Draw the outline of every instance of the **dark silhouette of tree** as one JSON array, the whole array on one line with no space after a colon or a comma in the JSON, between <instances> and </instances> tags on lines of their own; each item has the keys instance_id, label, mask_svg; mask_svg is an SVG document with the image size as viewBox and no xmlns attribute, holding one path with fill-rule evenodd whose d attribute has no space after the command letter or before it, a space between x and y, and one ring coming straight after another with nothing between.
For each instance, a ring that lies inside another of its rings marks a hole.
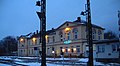
<instances>
[{"instance_id":1,"label":"dark silhouette of tree","mask_svg":"<svg viewBox=\"0 0 120 66\"><path fill-rule=\"evenodd\" d=\"M108 32L104 33L104 39L117 39L118 38L116 34L115 33L111 31L106 31Z\"/></svg>"},{"instance_id":2,"label":"dark silhouette of tree","mask_svg":"<svg viewBox=\"0 0 120 66\"><path fill-rule=\"evenodd\" d=\"M15 37L11 36L6 36L8 37L3 38L0 43L1 43L0 46L3 46L1 47L0 48L1 49L3 50L1 52L4 54L10 55L12 52L17 51L17 39Z\"/></svg>"},{"instance_id":3,"label":"dark silhouette of tree","mask_svg":"<svg viewBox=\"0 0 120 66\"><path fill-rule=\"evenodd\" d=\"M3 42L4 41L0 40L0 55L3 55L5 51L4 44L3 46Z\"/></svg>"}]
</instances>

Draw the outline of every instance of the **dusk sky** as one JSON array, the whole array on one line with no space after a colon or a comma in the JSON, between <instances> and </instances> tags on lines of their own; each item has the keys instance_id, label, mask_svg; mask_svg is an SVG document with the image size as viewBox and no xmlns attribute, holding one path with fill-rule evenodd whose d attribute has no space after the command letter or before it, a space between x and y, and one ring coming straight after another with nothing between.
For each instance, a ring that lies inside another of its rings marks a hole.
<instances>
[{"instance_id":1,"label":"dusk sky","mask_svg":"<svg viewBox=\"0 0 120 66\"><path fill-rule=\"evenodd\" d=\"M40 22L38 17L36 13L36 11L39 11L40 9L39 7L35 6L37 0L0 0L0 39L1 39L9 35L12 36L16 36L25 35L31 32L33 32L37 30L39 30L39 26ZM52 28L56 28L62 24L66 21L72 21L76 20L77 17L81 17L84 21L85 19L85 17L80 15L81 11L84 11L85 7L84 6L86 2L86 0L46 0L47 2L47 30L51 29ZM106 29L107 30L111 30L115 32L116 33L118 33L118 18L117 13L118 15L118 10L120 10L120 0L91 0L91 7L92 23L100 26Z\"/></svg>"}]
</instances>

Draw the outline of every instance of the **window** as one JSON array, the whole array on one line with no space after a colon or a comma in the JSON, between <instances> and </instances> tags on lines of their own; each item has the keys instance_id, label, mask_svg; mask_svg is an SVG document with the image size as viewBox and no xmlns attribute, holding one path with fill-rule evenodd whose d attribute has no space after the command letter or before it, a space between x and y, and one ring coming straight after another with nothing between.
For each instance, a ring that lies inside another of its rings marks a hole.
<instances>
[{"instance_id":1,"label":"window","mask_svg":"<svg viewBox=\"0 0 120 66\"><path fill-rule=\"evenodd\" d=\"M55 37L53 35L53 42L55 42Z\"/></svg>"},{"instance_id":2,"label":"window","mask_svg":"<svg viewBox=\"0 0 120 66\"><path fill-rule=\"evenodd\" d=\"M63 41L62 37L60 40Z\"/></svg>"},{"instance_id":3,"label":"window","mask_svg":"<svg viewBox=\"0 0 120 66\"><path fill-rule=\"evenodd\" d=\"M105 52L105 46L104 45L101 45L97 46L98 53L99 52Z\"/></svg>"},{"instance_id":4,"label":"window","mask_svg":"<svg viewBox=\"0 0 120 66\"><path fill-rule=\"evenodd\" d=\"M49 43L49 36L47 39L47 43Z\"/></svg>"},{"instance_id":5,"label":"window","mask_svg":"<svg viewBox=\"0 0 120 66\"><path fill-rule=\"evenodd\" d=\"M72 54L74 52L72 47L71 50Z\"/></svg>"},{"instance_id":6,"label":"window","mask_svg":"<svg viewBox=\"0 0 120 66\"><path fill-rule=\"evenodd\" d=\"M75 32L74 37L75 35L74 39L77 39L77 32Z\"/></svg>"},{"instance_id":7,"label":"window","mask_svg":"<svg viewBox=\"0 0 120 66\"><path fill-rule=\"evenodd\" d=\"M72 45L71 47L71 52L73 53L74 52L73 47Z\"/></svg>"},{"instance_id":8,"label":"window","mask_svg":"<svg viewBox=\"0 0 120 66\"><path fill-rule=\"evenodd\" d=\"M30 49L32 50L31 54L33 54L34 50L35 49Z\"/></svg>"},{"instance_id":9,"label":"window","mask_svg":"<svg viewBox=\"0 0 120 66\"><path fill-rule=\"evenodd\" d=\"M28 44L30 45L30 40L28 40Z\"/></svg>"},{"instance_id":10,"label":"window","mask_svg":"<svg viewBox=\"0 0 120 66\"><path fill-rule=\"evenodd\" d=\"M94 28L92 33L95 34L96 34L96 30Z\"/></svg>"},{"instance_id":11,"label":"window","mask_svg":"<svg viewBox=\"0 0 120 66\"><path fill-rule=\"evenodd\" d=\"M77 47L77 52L80 52L80 47Z\"/></svg>"},{"instance_id":12,"label":"window","mask_svg":"<svg viewBox=\"0 0 120 66\"><path fill-rule=\"evenodd\" d=\"M69 26L68 22L66 25L67 26Z\"/></svg>"},{"instance_id":13,"label":"window","mask_svg":"<svg viewBox=\"0 0 120 66\"><path fill-rule=\"evenodd\" d=\"M112 50L113 52L116 51L116 46L114 45L112 45Z\"/></svg>"},{"instance_id":14,"label":"window","mask_svg":"<svg viewBox=\"0 0 120 66\"><path fill-rule=\"evenodd\" d=\"M77 52L80 52L80 46L79 45L77 46L76 47Z\"/></svg>"},{"instance_id":15,"label":"window","mask_svg":"<svg viewBox=\"0 0 120 66\"><path fill-rule=\"evenodd\" d=\"M32 44L35 45L37 44L37 38L33 37L32 40Z\"/></svg>"},{"instance_id":16,"label":"window","mask_svg":"<svg viewBox=\"0 0 120 66\"><path fill-rule=\"evenodd\" d=\"M52 47L52 51L54 51L54 47Z\"/></svg>"},{"instance_id":17,"label":"window","mask_svg":"<svg viewBox=\"0 0 120 66\"><path fill-rule=\"evenodd\" d=\"M98 30L98 40L102 39L101 38L101 34L102 34L101 30Z\"/></svg>"},{"instance_id":18,"label":"window","mask_svg":"<svg viewBox=\"0 0 120 66\"><path fill-rule=\"evenodd\" d=\"M102 45L102 52L105 52L105 47L106 46Z\"/></svg>"},{"instance_id":19,"label":"window","mask_svg":"<svg viewBox=\"0 0 120 66\"><path fill-rule=\"evenodd\" d=\"M22 55L22 51L21 49L21 53Z\"/></svg>"},{"instance_id":20,"label":"window","mask_svg":"<svg viewBox=\"0 0 120 66\"><path fill-rule=\"evenodd\" d=\"M101 35L102 34L101 30L98 30L98 35Z\"/></svg>"},{"instance_id":21,"label":"window","mask_svg":"<svg viewBox=\"0 0 120 66\"><path fill-rule=\"evenodd\" d=\"M92 29L92 35L93 33L92 38L95 39L96 39L96 30L94 29Z\"/></svg>"},{"instance_id":22,"label":"window","mask_svg":"<svg viewBox=\"0 0 120 66\"><path fill-rule=\"evenodd\" d=\"M62 48L64 47L60 47L60 52L62 52Z\"/></svg>"},{"instance_id":23,"label":"window","mask_svg":"<svg viewBox=\"0 0 120 66\"><path fill-rule=\"evenodd\" d=\"M120 45L118 43L117 46L117 51L120 51L120 47L119 49Z\"/></svg>"},{"instance_id":24,"label":"window","mask_svg":"<svg viewBox=\"0 0 120 66\"><path fill-rule=\"evenodd\" d=\"M68 51L68 47L67 46L65 50L67 54Z\"/></svg>"},{"instance_id":25,"label":"window","mask_svg":"<svg viewBox=\"0 0 120 66\"><path fill-rule=\"evenodd\" d=\"M98 39L99 41L101 38L99 34Z\"/></svg>"},{"instance_id":26,"label":"window","mask_svg":"<svg viewBox=\"0 0 120 66\"><path fill-rule=\"evenodd\" d=\"M59 33L60 41L63 41L63 34L61 30Z\"/></svg>"},{"instance_id":27,"label":"window","mask_svg":"<svg viewBox=\"0 0 120 66\"><path fill-rule=\"evenodd\" d=\"M112 47L112 52L120 51L119 50L119 44L113 44Z\"/></svg>"},{"instance_id":28,"label":"window","mask_svg":"<svg viewBox=\"0 0 120 66\"><path fill-rule=\"evenodd\" d=\"M63 41L63 35L61 33L60 38L60 40Z\"/></svg>"},{"instance_id":29,"label":"window","mask_svg":"<svg viewBox=\"0 0 120 66\"><path fill-rule=\"evenodd\" d=\"M29 50L29 55L30 53L30 48Z\"/></svg>"},{"instance_id":30,"label":"window","mask_svg":"<svg viewBox=\"0 0 120 66\"><path fill-rule=\"evenodd\" d=\"M37 44L37 38L35 41L35 44Z\"/></svg>"},{"instance_id":31,"label":"window","mask_svg":"<svg viewBox=\"0 0 120 66\"><path fill-rule=\"evenodd\" d=\"M78 29L76 28L73 29L74 39L77 39L78 37Z\"/></svg>"},{"instance_id":32,"label":"window","mask_svg":"<svg viewBox=\"0 0 120 66\"><path fill-rule=\"evenodd\" d=\"M67 33L67 39L70 40L70 33L71 32Z\"/></svg>"}]
</instances>

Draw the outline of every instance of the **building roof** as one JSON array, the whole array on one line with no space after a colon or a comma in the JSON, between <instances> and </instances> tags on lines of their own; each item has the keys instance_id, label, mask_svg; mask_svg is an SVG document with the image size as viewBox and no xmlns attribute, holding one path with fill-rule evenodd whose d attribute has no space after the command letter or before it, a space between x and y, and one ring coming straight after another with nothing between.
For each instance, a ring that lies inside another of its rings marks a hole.
<instances>
[{"instance_id":1,"label":"building roof","mask_svg":"<svg viewBox=\"0 0 120 66\"><path fill-rule=\"evenodd\" d=\"M103 39L105 40L100 40L92 42L95 44L99 44L110 43L119 42L119 39Z\"/></svg>"},{"instance_id":2,"label":"building roof","mask_svg":"<svg viewBox=\"0 0 120 66\"><path fill-rule=\"evenodd\" d=\"M83 20L82 21L80 17L78 17L77 20L73 21L74 22L67 21L61 25L57 28L56 29L52 28L51 30L47 30L46 33L46 35L52 35L57 33L55 31L59 29L61 27L67 23L76 24L76 26L81 25L87 26L87 22ZM27 34L28 35L25 35L27 39L30 39L34 37L40 37L41 32L42 31L38 32L38 29L36 32ZM104 30L105 29L101 27L96 25L92 24L92 27L97 28Z\"/></svg>"},{"instance_id":3,"label":"building roof","mask_svg":"<svg viewBox=\"0 0 120 66\"><path fill-rule=\"evenodd\" d=\"M56 27L56 31L58 29L67 23L75 24L78 25L82 25L87 26L87 22L83 20L82 21L80 17L78 17L77 20L73 21L74 22L68 21L67 21L61 25L57 28ZM103 28L97 25L93 24L92 25L93 28L98 28L104 30L106 29L104 28Z\"/></svg>"}]
</instances>

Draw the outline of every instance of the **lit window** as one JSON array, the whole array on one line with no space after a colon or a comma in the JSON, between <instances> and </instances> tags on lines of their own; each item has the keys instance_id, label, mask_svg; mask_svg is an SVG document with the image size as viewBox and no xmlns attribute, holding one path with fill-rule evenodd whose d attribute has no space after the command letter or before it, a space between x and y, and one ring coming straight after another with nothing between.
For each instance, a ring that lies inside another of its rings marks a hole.
<instances>
[{"instance_id":1,"label":"lit window","mask_svg":"<svg viewBox=\"0 0 120 66\"><path fill-rule=\"evenodd\" d=\"M70 32L71 28L67 28L69 27L65 28L65 33L66 33Z\"/></svg>"},{"instance_id":2,"label":"lit window","mask_svg":"<svg viewBox=\"0 0 120 66\"><path fill-rule=\"evenodd\" d=\"M32 40L33 44L37 44L37 38L33 37Z\"/></svg>"},{"instance_id":3,"label":"lit window","mask_svg":"<svg viewBox=\"0 0 120 66\"><path fill-rule=\"evenodd\" d=\"M71 51L69 47L68 50L69 53Z\"/></svg>"},{"instance_id":4,"label":"lit window","mask_svg":"<svg viewBox=\"0 0 120 66\"><path fill-rule=\"evenodd\" d=\"M65 49L62 49L62 52L65 52Z\"/></svg>"},{"instance_id":5,"label":"lit window","mask_svg":"<svg viewBox=\"0 0 120 66\"><path fill-rule=\"evenodd\" d=\"M73 48L74 52L76 52L76 48Z\"/></svg>"},{"instance_id":6,"label":"lit window","mask_svg":"<svg viewBox=\"0 0 120 66\"><path fill-rule=\"evenodd\" d=\"M25 42L24 38L20 38L20 42L23 43Z\"/></svg>"}]
</instances>

